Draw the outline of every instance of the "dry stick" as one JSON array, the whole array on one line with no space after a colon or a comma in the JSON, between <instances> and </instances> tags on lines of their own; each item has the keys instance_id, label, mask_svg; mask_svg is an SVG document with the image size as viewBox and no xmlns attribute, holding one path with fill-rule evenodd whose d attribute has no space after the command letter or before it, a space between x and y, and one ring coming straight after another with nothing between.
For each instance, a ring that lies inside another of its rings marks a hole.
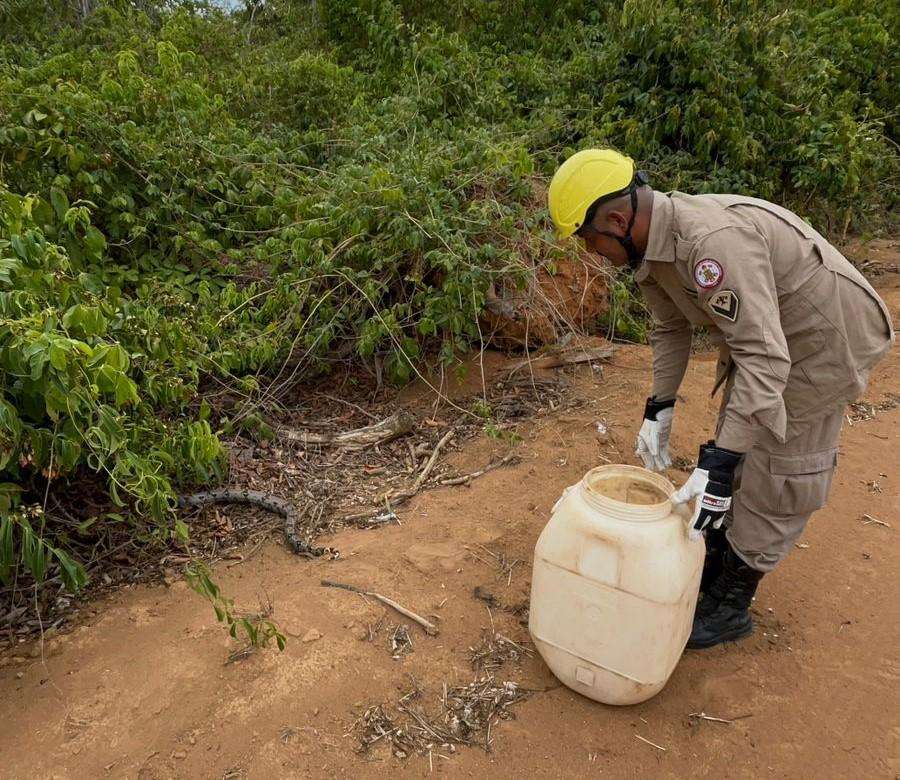
<instances>
[{"instance_id":1,"label":"dry stick","mask_svg":"<svg viewBox=\"0 0 900 780\"><path fill-rule=\"evenodd\" d=\"M531 655L531 651L527 648L503 635L496 632L495 636L496 638L514 646L525 654Z\"/></svg>"},{"instance_id":2,"label":"dry stick","mask_svg":"<svg viewBox=\"0 0 900 780\"><path fill-rule=\"evenodd\" d=\"M462 545L472 556L486 565L488 566L492 565L488 561L483 558L475 553L471 548L466 545Z\"/></svg>"},{"instance_id":3,"label":"dry stick","mask_svg":"<svg viewBox=\"0 0 900 780\"><path fill-rule=\"evenodd\" d=\"M880 525L886 527L891 527L889 523L878 519L868 514L863 514L863 525L868 525L875 524Z\"/></svg>"},{"instance_id":4,"label":"dry stick","mask_svg":"<svg viewBox=\"0 0 900 780\"><path fill-rule=\"evenodd\" d=\"M394 439L408 432L412 429L414 422L411 416L404 412L399 412L377 423L354 430L333 434L321 434L308 431L283 428L277 431L278 437L285 440L299 442L305 445L314 444L339 446L351 450L359 450Z\"/></svg>"},{"instance_id":5,"label":"dry stick","mask_svg":"<svg viewBox=\"0 0 900 780\"><path fill-rule=\"evenodd\" d=\"M548 356L548 358L540 360L540 368L554 368L582 363L599 361L607 359L613 355L615 347L609 346L570 350L557 355Z\"/></svg>"},{"instance_id":6,"label":"dry stick","mask_svg":"<svg viewBox=\"0 0 900 780\"><path fill-rule=\"evenodd\" d=\"M637 734L633 734L636 738L657 749L661 751L666 752L667 748L657 744Z\"/></svg>"},{"instance_id":7,"label":"dry stick","mask_svg":"<svg viewBox=\"0 0 900 780\"><path fill-rule=\"evenodd\" d=\"M509 453L500 460L492 463L480 470L462 476L440 480L439 484L443 486L454 486L464 484L489 472L508 464L519 460L519 456L515 453Z\"/></svg>"},{"instance_id":8,"label":"dry stick","mask_svg":"<svg viewBox=\"0 0 900 780\"><path fill-rule=\"evenodd\" d=\"M434 467L442 449L449 440L456 434L456 428L451 428L440 440L435 447L430 457L412 486L409 490L395 492L389 496L394 505L402 504L417 494Z\"/></svg>"},{"instance_id":9,"label":"dry stick","mask_svg":"<svg viewBox=\"0 0 900 780\"><path fill-rule=\"evenodd\" d=\"M735 721L732 719L726 719L708 715L703 712L698 713L689 713L688 717L707 721L726 724L730 724Z\"/></svg>"},{"instance_id":10,"label":"dry stick","mask_svg":"<svg viewBox=\"0 0 900 780\"><path fill-rule=\"evenodd\" d=\"M450 429L440 440L436 446L429 459L413 486L413 493L417 492L426 479L427 479L435 465L440 452L447 443L456 433L455 429Z\"/></svg>"},{"instance_id":11,"label":"dry stick","mask_svg":"<svg viewBox=\"0 0 900 780\"><path fill-rule=\"evenodd\" d=\"M342 522L346 523L355 522L362 520L371 520L377 523L397 520L396 514L392 511L389 515L380 509L370 510L340 516L338 519ZM393 496L395 502L397 497Z\"/></svg>"},{"instance_id":12,"label":"dry stick","mask_svg":"<svg viewBox=\"0 0 900 780\"><path fill-rule=\"evenodd\" d=\"M420 714L404 705L401 705L397 708L408 714L418 722L424 730L428 732L442 743L448 741L448 735L438 733Z\"/></svg>"},{"instance_id":13,"label":"dry stick","mask_svg":"<svg viewBox=\"0 0 900 780\"><path fill-rule=\"evenodd\" d=\"M507 374L512 375L524 366L540 369L549 369L586 362L591 362L605 360L612 356L615 350L614 346L598 346L600 347L577 348L549 354L520 361L507 369Z\"/></svg>"},{"instance_id":14,"label":"dry stick","mask_svg":"<svg viewBox=\"0 0 900 780\"><path fill-rule=\"evenodd\" d=\"M419 624L428 635L436 636L440 630L432 623L419 615L404 607L395 601L376 592L371 591L351 585L328 580L322 580L320 584L324 587L330 587L343 589L363 595L371 597L392 608L401 614Z\"/></svg>"}]
</instances>

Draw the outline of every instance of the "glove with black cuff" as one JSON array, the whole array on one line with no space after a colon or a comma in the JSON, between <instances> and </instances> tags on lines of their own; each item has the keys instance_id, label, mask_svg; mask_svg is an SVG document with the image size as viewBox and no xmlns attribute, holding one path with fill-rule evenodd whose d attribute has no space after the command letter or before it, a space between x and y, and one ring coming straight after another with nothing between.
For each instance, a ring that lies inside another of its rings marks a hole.
<instances>
[{"instance_id":1,"label":"glove with black cuff","mask_svg":"<svg viewBox=\"0 0 900 780\"><path fill-rule=\"evenodd\" d=\"M646 400L644 415L644 420L637 437L635 453L642 459L645 468L656 471L661 471L670 467L672 463L669 453L669 439L672 425L674 398L667 401L657 401L654 396Z\"/></svg>"},{"instance_id":2,"label":"glove with black cuff","mask_svg":"<svg viewBox=\"0 0 900 780\"><path fill-rule=\"evenodd\" d=\"M670 501L676 505L686 503L695 498L699 497L690 523L689 538L694 540L699 538L708 525L719 529L732 503L734 473L744 454L716 447L714 441L710 441L700 447L698 464L682 487L673 493Z\"/></svg>"}]
</instances>

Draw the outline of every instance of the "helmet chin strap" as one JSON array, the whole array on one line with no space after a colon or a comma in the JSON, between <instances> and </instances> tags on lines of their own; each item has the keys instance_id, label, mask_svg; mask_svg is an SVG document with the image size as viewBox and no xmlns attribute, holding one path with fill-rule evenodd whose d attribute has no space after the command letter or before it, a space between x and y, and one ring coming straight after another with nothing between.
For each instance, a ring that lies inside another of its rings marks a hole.
<instances>
[{"instance_id":1,"label":"helmet chin strap","mask_svg":"<svg viewBox=\"0 0 900 780\"><path fill-rule=\"evenodd\" d=\"M634 243L632 236L632 229L635 221L638 202L637 190L634 186L630 191L630 196L632 213L628 223L625 236L621 237L613 233L606 231L596 231L600 234L615 239L623 248L627 255L628 261L628 265L632 271L636 271L643 259L643 253L638 250Z\"/></svg>"}]
</instances>

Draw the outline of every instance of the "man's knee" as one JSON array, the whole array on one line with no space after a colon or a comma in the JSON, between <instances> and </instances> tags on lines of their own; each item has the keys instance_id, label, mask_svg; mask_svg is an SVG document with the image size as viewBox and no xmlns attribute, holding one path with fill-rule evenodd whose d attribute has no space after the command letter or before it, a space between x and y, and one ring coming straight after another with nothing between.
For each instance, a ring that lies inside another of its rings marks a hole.
<instances>
[{"instance_id":1,"label":"man's knee","mask_svg":"<svg viewBox=\"0 0 900 780\"><path fill-rule=\"evenodd\" d=\"M749 566L757 571L764 573L770 573L789 552L790 543L781 543L777 545L769 544L765 550L755 549L742 541L738 535L736 539L734 531L731 527L726 534L731 547L738 556Z\"/></svg>"},{"instance_id":2,"label":"man's knee","mask_svg":"<svg viewBox=\"0 0 900 780\"><path fill-rule=\"evenodd\" d=\"M788 554L803 531L811 515L825 504L831 486L836 460L836 447L818 452L793 455L774 454L763 451L750 451L744 463L740 489L736 492L728 538L736 552L750 567L765 572L771 571Z\"/></svg>"}]
</instances>

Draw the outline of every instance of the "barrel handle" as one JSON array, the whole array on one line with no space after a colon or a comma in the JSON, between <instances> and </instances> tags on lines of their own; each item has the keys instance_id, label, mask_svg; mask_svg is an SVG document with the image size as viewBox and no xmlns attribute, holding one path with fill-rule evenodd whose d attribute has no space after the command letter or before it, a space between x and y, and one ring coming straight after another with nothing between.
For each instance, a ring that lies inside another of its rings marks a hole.
<instances>
[{"instance_id":1,"label":"barrel handle","mask_svg":"<svg viewBox=\"0 0 900 780\"><path fill-rule=\"evenodd\" d=\"M580 484L580 481L576 483L565 488L561 496L553 506L551 510L551 514L556 511L559 506L569 493Z\"/></svg>"}]
</instances>

